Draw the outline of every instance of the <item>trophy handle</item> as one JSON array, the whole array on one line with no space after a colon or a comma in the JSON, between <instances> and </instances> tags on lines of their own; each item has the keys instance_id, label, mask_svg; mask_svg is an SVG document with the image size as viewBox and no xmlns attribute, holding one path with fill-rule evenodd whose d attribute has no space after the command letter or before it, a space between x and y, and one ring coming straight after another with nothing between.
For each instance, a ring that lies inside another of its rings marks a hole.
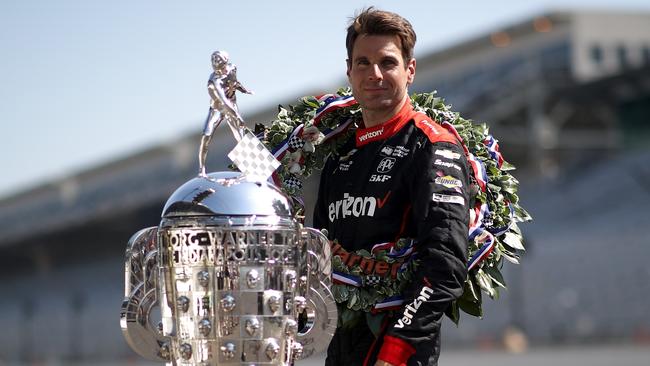
<instances>
[{"instance_id":1,"label":"trophy handle","mask_svg":"<svg viewBox=\"0 0 650 366\"><path fill-rule=\"evenodd\" d=\"M306 241L308 285L306 310L307 322L298 332L296 339L303 347L302 353L297 357L303 359L326 350L336 329L338 313L336 303L330 289L332 285L331 278L332 267L331 262L331 251L329 241L320 231L312 228L302 228L302 238Z\"/></svg>"},{"instance_id":2,"label":"trophy handle","mask_svg":"<svg viewBox=\"0 0 650 366\"><path fill-rule=\"evenodd\" d=\"M123 335L131 348L141 356L153 361L169 361L169 337L162 336L159 324L152 324L152 311L158 305L158 298L157 227L150 227L141 230L132 236L127 245L125 257L125 297L122 304L120 318L120 323Z\"/></svg>"}]
</instances>

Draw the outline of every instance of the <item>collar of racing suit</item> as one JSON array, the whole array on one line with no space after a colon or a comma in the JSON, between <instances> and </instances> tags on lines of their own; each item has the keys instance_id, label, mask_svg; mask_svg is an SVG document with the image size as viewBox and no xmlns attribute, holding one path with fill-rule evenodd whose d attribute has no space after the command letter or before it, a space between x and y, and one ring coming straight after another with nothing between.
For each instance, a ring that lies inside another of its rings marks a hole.
<instances>
[{"instance_id":1,"label":"collar of racing suit","mask_svg":"<svg viewBox=\"0 0 650 366\"><path fill-rule=\"evenodd\" d=\"M387 121L381 124L367 128L358 128L356 131L356 148L375 141L384 140L392 136L396 133L418 113L413 110L410 98L407 99L399 112Z\"/></svg>"}]
</instances>

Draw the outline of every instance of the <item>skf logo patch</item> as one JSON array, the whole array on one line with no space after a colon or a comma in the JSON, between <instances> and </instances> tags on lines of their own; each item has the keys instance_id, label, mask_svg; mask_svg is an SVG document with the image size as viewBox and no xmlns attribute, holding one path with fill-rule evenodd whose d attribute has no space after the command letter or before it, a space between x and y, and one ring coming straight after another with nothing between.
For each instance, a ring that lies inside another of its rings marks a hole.
<instances>
[{"instance_id":1,"label":"skf logo patch","mask_svg":"<svg viewBox=\"0 0 650 366\"><path fill-rule=\"evenodd\" d=\"M456 160L460 158L460 154L458 153L456 153L450 150L444 149L438 149L433 153L436 155L438 155L448 159Z\"/></svg>"},{"instance_id":2,"label":"skf logo patch","mask_svg":"<svg viewBox=\"0 0 650 366\"><path fill-rule=\"evenodd\" d=\"M386 157L381 160L381 161L377 167L376 171L379 173L386 173L390 171L394 167L396 159L390 157Z\"/></svg>"},{"instance_id":3,"label":"skf logo patch","mask_svg":"<svg viewBox=\"0 0 650 366\"><path fill-rule=\"evenodd\" d=\"M369 182L383 182L387 181L391 179L391 177L390 175L380 174L372 174L369 180Z\"/></svg>"}]
</instances>

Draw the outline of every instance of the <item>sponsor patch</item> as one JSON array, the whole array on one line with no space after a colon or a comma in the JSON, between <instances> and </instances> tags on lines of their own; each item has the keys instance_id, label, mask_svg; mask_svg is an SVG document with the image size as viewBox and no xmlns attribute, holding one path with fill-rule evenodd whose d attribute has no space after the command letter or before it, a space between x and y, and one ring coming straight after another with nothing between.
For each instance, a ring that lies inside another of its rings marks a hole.
<instances>
[{"instance_id":1,"label":"sponsor patch","mask_svg":"<svg viewBox=\"0 0 650 366\"><path fill-rule=\"evenodd\" d=\"M395 149L391 146L385 146L381 149L380 153L385 156L391 156L394 150Z\"/></svg>"},{"instance_id":2,"label":"sponsor patch","mask_svg":"<svg viewBox=\"0 0 650 366\"><path fill-rule=\"evenodd\" d=\"M345 155L339 157L339 160L340 162L349 160L352 156L357 150L358 149L352 149Z\"/></svg>"},{"instance_id":3,"label":"sponsor patch","mask_svg":"<svg viewBox=\"0 0 650 366\"><path fill-rule=\"evenodd\" d=\"M438 155L444 157L448 159L456 160L460 158L461 154L445 149L437 149L433 154Z\"/></svg>"},{"instance_id":4,"label":"sponsor patch","mask_svg":"<svg viewBox=\"0 0 650 366\"><path fill-rule=\"evenodd\" d=\"M454 163L446 161L444 161L440 159L437 159L434 161L434 165L439 166L451 168L453 168L459 171L461 171L461 170L460 166Z\"/></svg>"},{"instance_id":5,"label":"sponsor patch","mask_svg":"<svg viewBox=\"0 0 650 366\"><path fill-rule=\"evenodd\" d=\"M373 217L375 213L376 208L382 208L390 197L392 191L388 191L386 195L382 198L370 197L354 197L349 195L349 193L344 193L343 199L332 202L328 207L329 219L331 223L340 218L344 219L348 217L360 217L364 216Z\"/></svg>"},{"instance_id":6,"label":"sponsor patch","mask_svg":"<svg viewBox=\"0 0 650 366\"><path fill-rule=\"evenodd\" d=\"M381 160L381 161L377 167L376 171L379 173L386 173L390 171L394 167L396 159L391 157L386 157Z\"/></svg>"},{"instance_id":7,"label":"sponsor patch","mask_svg":"<svg viewBox=\"0 0 650 366\"><path fill-rule=\"evenodd\" d=\"M359 142L363 142L367 140L376 138L381 136L384 132L384 128L382 127L381 129L373 131L369 131L365 133L362 135L358 136L358 140Z\"/></svg>"},{"instance_id":8,"label":"sponsor patch","mask_svg":"<svg viewBox=\"0 0 650 366\"><path fill-rule=\"evenodd\" d=\"M441 185L447 188L452 188L456 189L462 187L462 181L452 176L448 175L442 175L443 173L439 171L438 175L435 179L435 183L439 185Z\"/></svg>"},{"instance_id":9,"label":"sponsor patch","mask_svg":"<svg viewBox=\"0 0 650 366\"><path fill-rule=\"evenodd\" d=\"M391 177L390 175L380 174L372 174L369 180L371 182L383 182L387 181L391 179Z\"/></svg>"},{"instance_id":10,"label":"sponsor patch","mask_svg":"<svg viewBox=\"0 0 650 366\"><path fill-rule=\"evenodd\" d=\"M341 171L348 171L353 163L353 162L354 161L350 160L352 156L357 150L358 149L352 149L345 155L339 157L339 163L338 170Z\"/></svg>"},{"instance_id":11,"label":"sponsor patch","mask_svg":"<svg viewBox=\"0 0 650 366\"><path fill-rule=\"evenodd\" d=\"M431 296L434 292L430 287L424 286L421 291L418 297L417 297L409 304L404 308L403 317L395 324L394 328L404 328L405 325L410 325L413 317L417 312L419 308L425 301L429 300Z\"/></svg>"},{"instance_id":12,"label":"sponsor patch","mask_svg":"<svg viewBox=\"0 0 650 366\"><path fill-rule=\"evenodd\" d=\"M463 197L459 196L451 195L446 195L442 194L434 193L432 199L434 202L449 203L458 204L464 206L464 201Z\"/></svg>"},{"instance_id":13,"label":"sponsor patch","mask_svg":"<svg viewBox=\"0 0 650 366\"><path fill-rule=\"evenodd\" d=\"M352 165L353 161L344 161L339 164L338 169L340 171L347 171L349 170L351 165Z\"/></svg>"},{"instance_id":14,"label":"sponsor patch","mask_svg":"<svg viewBox=\"0 0 650 366\"><path fill-rule=\"evenodd\" d=\"M406 148L403 146L396 146L392 155L392 156L400 158L407 156L410 150Z\"/></svg>"}]
</instances>

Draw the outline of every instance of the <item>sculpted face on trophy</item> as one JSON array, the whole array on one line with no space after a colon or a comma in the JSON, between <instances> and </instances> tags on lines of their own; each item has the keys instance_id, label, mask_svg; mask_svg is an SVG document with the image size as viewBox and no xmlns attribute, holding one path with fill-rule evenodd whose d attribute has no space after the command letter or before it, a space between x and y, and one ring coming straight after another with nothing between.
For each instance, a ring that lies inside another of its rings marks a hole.
<instances>
[{"instance_id":1,"label":"sculpted face on trophy","mask_svg":"<svg viewBox=\"0 0 650 366\"><path fill-rule=\"evenodd\" d=\"M139 230L128 242L125 260L125 296L121 312L121 328L128 343L140 356L172 365L290 365L296 360L325 350L336 328L337 310L331 291L330 247L326 237L318 231L303 227L293 214L292 200L266 180L280 164L246 127L236 105L236 92L251 93L237 81L236 69L225 52L217 51L211 55L213 71L208 81L210 103L199 150L199 175L178 188L169 198L163 209L160 225ZM239 143L228 155L240 172L206 173L205 163L212 134L224 120Z\"/></svg>"}]
</instances>

